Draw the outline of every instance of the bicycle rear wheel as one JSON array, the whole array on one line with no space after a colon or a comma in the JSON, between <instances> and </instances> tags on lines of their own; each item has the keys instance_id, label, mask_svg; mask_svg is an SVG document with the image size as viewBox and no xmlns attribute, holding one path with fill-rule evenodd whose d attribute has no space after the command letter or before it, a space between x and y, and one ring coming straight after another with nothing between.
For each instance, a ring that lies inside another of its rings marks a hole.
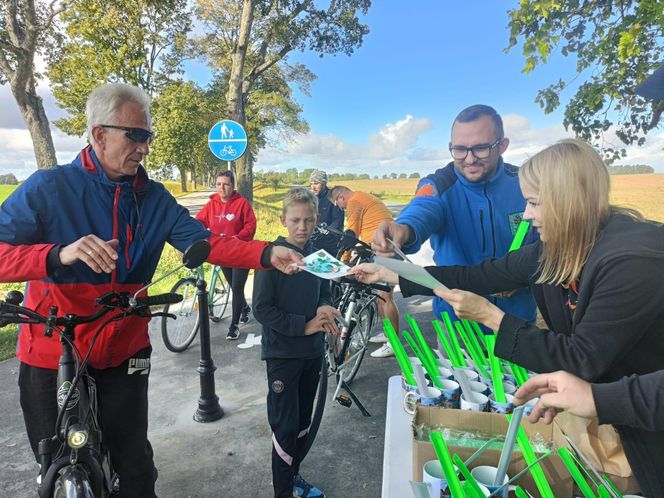
<instances>
[{"instance_id":1,"label":"bicycle rear wheel","mask_svg":"<svg viewBox=\"0 0 664 498\"><path fill-rule=\"evenodd\" d=\"M342 370L346 384L351 385L357 374L366 352L368 346L368 342L375 322L376 312L375 304L373 302L361 310L352 331L350 341L345 355L347 359L343 361Z\"/></svg>"},{"instance_id":2,"label":"bicycle rear wheel","mask_svg":"<svg viewBox=\"0 0 664 498\"><path fill-rule=\"evenodd\" d=\"M171 289L171 293L181 294L183 298L181 302L172 305L166 304L163 309L163 313L170 313L176 316L175 320L164 316L161 323L162 337L166 348L173 352L182 352L186 350L195 338L199 328L199 322L196 279L192 277L186 277L179 280Z\"/></svg>"},{"instance_id":3,"label":"bicycle rear wheel","mask_svg":"<svg viewBox=\"0 0 664 498\"><path fill-rule=\"evenodd\" d=\"M328 359L327 354L324 354L322 358L321 367L318 386L314 400L314 408L312 414L312 418L306 443L303 451L304 453L303 458L309 452L317 435L317 433L321 423L326 401L328 384Z\"/></svg>"},{"instance_id":4,"label":"bicycle rear wheel","mask_svg":"<svg viewBox=\"0 0 664 498\"><path fill-rule=\"evenodd\" d=\"M230 287L219 266L214 266L208 295L209 307L209 317L211 321L218 322L222 319L228 304L231 291Z\"/></svg>"}]
</instances>

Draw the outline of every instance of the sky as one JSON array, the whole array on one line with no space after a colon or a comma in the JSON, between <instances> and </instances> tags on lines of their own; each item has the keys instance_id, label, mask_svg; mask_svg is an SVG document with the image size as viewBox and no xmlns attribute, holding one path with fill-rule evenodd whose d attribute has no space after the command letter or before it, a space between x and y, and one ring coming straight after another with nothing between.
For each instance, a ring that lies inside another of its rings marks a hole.
<instances>
[{"instance_id":1,"label":"sky","mask_svg":"<svg viewBox=\"0 0 664 498\"><path fill-rule=\"evenodd\" d=\"M522 72L524 60L518 45L505 54L509 36L507 11L518 6L517 0L469 0L462 2L447 0L419 0L415 2L401 2L394 0L375 0L364 21L370 30L363 43L350 57L343 54L321 57L312 53L291 53L288 62L305 64L318 77L311 86L309 97L295 90L295 98L303 109L303 118L309 123L310 131L306 134L276 139L259 153L255 168L264 171L283 171L289 168L321 168L329 173L342 172L368 173L373 176L393 172L428 174L451 160L447 148L452 120L464 107L479 103L491 105L502 115L510 145L503 158L518 165L537 151L563 137L573 136L562 127L564 105L574 93L567 91L561 97L562 107L547 116L535 102L537 91L560 78L567 79L575 75L575 59L555 55L528 75ZM36 168L30 137L6 84L0 90L0 173L12 172L21 180ZM627 148L628 156L620 164L648 164L664 174L664 129L660 127L649 134L644 146ZM82 138L66 136L51 126L59 162L69 162L85 143ZM210 80L209 70L202 63L187 64L186 77L203 84ZM63 116L44 82L40 87L50 121Z\"/></svg>"}]
</instances>

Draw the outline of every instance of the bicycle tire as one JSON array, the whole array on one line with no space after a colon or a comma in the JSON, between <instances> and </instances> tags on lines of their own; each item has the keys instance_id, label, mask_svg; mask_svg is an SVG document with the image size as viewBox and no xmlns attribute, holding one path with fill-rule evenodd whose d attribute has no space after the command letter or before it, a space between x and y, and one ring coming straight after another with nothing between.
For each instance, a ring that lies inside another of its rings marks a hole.
<instances>
[{"instance_id":1,"label":"bicycle tire","mask_svg":"<svg viewBox=\"0 0 664 498\"><path fill-rule=\"evenodd\" d=\"M209 317L212 322L218 322L222 319L227 308L231 291L230 287L225 278L223 273L219 267L215 266L214 272L211 278L211 282L214 282L214 289L209 289L208 295L209 307Z\"/></svg>"},{"instance_id":2,"label":"bicycle tire","mask_svg":"<svg viewBox=\"0 0 664 498\"><path fill-rule=\"evenodd\" d=\"M199 317L196 290L196 279L193 277L186 277L179 280L171 289L171 293L179 294L183 296L183 300L179 303L164 306L163 312L176 315L176 320L164 316L161 323L162 337L165 345L168 350L178 353L186 350L195 338L199 328Z\"/></svg>"},{"instance_id":3,"label":"bicycle tire","mask_svg":"<svg viewBox=\"0 0 664 498\"><path fill-rule=\"evenodd\" d=\"M349 358L356 355L351 361L353 365L347 366L349 362L345 361L343 365L344 379L347 385L351 385L358 372L368 347L368 343L374 323L376 314L375 303L371 304L363 308L360 312L358 319L352 331L350 343L348 347L347 354Z\"/></svg>"},{"instance_id":4,"label":"bicycle tire","mask_svg":"<svg viewBox=\"0 0 664 498\"><path fill-rule=\"evenodd\" d=\"M312 413L312 417L307 438L303 452L303 457L307 455L313 444L317 435L323 415L327 397L328 379L328 361L327 352L322 356L321 368L319 374L319 379L318 386L314 400L314 408Z\"/></svg>"}]
</instances>

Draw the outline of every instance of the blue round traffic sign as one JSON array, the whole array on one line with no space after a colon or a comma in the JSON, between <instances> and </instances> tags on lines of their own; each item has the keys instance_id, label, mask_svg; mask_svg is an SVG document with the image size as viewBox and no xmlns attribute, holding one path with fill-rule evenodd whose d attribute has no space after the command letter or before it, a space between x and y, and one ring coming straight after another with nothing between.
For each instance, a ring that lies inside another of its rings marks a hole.
<instances>
[{"instance_id":1,"label":"blue round traffic sign","mask_svg":"<svg viewBox=\"0 0 664 498\"><path fill-rule=\"evenodd\" d=\"M208 136L208 143L211 151L218 159L229 161L233 161L240 158L245 152L247 148L247 134L243 127L237 122L230 120L222 120L215 124L210 130Z\"/></svg>"}]
</instances>

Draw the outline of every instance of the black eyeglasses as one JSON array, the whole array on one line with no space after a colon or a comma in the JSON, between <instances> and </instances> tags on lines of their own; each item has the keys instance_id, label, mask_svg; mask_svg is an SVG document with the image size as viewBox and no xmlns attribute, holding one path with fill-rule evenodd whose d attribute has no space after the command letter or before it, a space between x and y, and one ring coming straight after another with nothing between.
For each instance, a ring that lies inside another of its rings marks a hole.
<instances>
[{"instance_id":1,"label":"black eyeglasses","mask_svg":"<svg viewBox=\"0 0 664 498\"><path fill-rule=\"evenodd\" d=\"M469 148L464 146L454 146L450 145L449 149L452 156L455 160L465 160L470 151L476 159L485 159L489 157L493 148L500 144L503 140L502 138L491 144L481 144L475 145Z\"/></svg>"},{"instance_id":2,"label":"black eyeglasses","mask_svg":"<svg viewBox=\"0 0 664 498\"><path fill-rule=\"evenodd\" d=\"M125 136L132 141L138 143L143 143L150 144L154 137L154 133L151 131L145 129L139 128L126 127L113 125L98 125L103 128L108 128L121 130L125 132Z\"/></svg>"}]
</instances>

